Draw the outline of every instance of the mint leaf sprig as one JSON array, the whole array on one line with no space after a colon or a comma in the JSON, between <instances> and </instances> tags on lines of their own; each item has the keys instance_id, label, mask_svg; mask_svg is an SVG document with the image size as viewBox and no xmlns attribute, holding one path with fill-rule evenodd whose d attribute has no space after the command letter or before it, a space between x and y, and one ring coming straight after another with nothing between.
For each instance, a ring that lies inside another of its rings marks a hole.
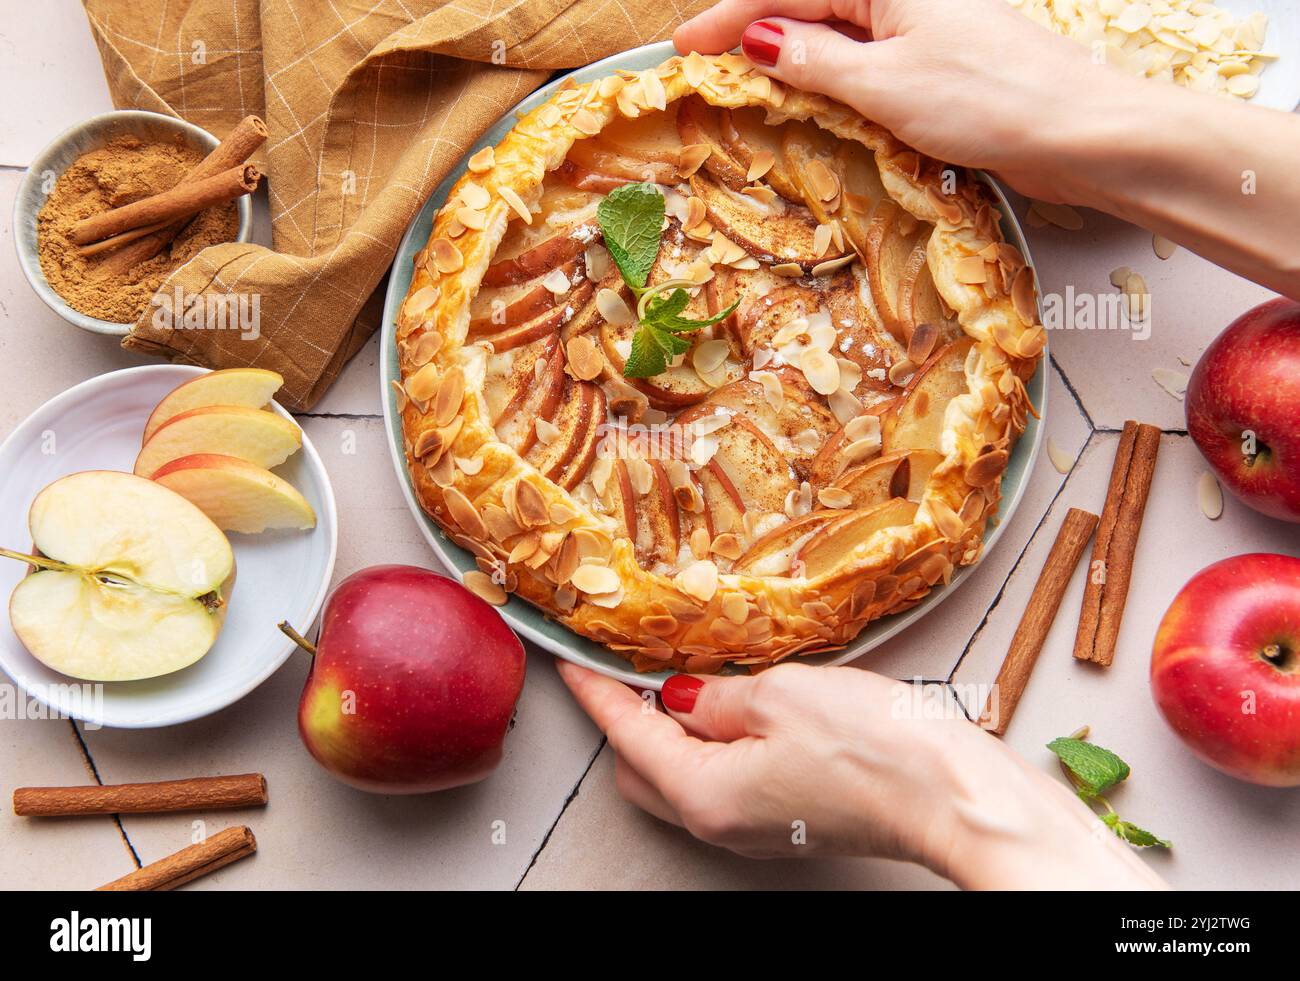
<instances>
[{"instance_id":1,"label":"mint leaf sprig","mask_svg":"<svg viewBox=\"0 0 1300 981\"><path fill-rule=\"evenodd\" d=\"M699 285L689 280L670 280L648 288L647 282L660 248L665 210L664 196L652 185L641 181L616 188L597 206L597 219L607 248L626 285L637 298L636 314L638 325L623 372L627 378L647 378L666 372L671 360L689 350L690 342L684 336L724 320L739 306L739 299L718 314L700 321L680 316L691 300L685 289Z\"/></svg>"},{"instance_id":2,"label":"mint leaf sprig","mask_svg":"<svg viewBox=\"0 0 1300 981\"><path fill-rule=\"evenodd\" d=\"M1127 779L1131 772L1129 765L1111 751L1086 741L1086 729L1082 735L1058 738L1047 744L1047 748L1059 757L1063 769L1073 784L1079 797L1090 805L1101 804L1107 813L1098 815L1100 820L1123 840L1137 847L1172 847L1171 842L1160 838L1130 822L1122 820L1102 794Z\"/></svg>"}]
</instances>

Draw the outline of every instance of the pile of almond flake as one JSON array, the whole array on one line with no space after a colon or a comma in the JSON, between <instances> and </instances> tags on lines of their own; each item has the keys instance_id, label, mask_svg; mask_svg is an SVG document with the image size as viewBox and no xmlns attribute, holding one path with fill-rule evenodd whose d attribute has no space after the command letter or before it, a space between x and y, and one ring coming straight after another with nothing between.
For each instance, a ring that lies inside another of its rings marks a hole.
<instances>
[{"instance_id":1,"label":"pile of almond flake","mask_svg":"<svg viewBox=\"0 0 1300 981\"><path fill-rule=\"evenodd\" d=\"M1267 17L1259 11L1238 22L1232 14L1205 0L1153 0L1144 3L1125 0L1009 0L1010 4L1040 24L1090 47L1097 58L1136 75L1172 81L1197 91L1220 92L1244 99L1254 97L1259 85L1259 72L1279 56L1261 50L1268 24Z\"/></svg>"}]
</instances>

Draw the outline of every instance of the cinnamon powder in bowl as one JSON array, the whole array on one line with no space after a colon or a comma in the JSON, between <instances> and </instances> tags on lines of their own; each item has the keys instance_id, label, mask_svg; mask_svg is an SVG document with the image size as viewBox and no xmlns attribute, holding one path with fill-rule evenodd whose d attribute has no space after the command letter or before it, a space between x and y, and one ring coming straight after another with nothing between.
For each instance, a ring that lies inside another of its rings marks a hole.
<instances>
[{"instance_id":1,"label":"cinnamon powder in bowl","mask_svg":"<svg viewBox=\"0 0 1300 981\"><path fill-rule=\"evenodd\" d=\"M181 119L140 111L120 111L100 115L63 134L39 156L27 173L15 204L14 227L20 262L31 285L45 303L70 322L94 332L124 335L149 307L153 296L169 275L208 246L228 241L246 241L251 227L251 208L247 196L214 205L196 214L178 235L151 258L126 265L109 250L87 257L72 239L70 230L78 221L170 190L217 146L216 138Z\"/></svg>"}]
</instances>

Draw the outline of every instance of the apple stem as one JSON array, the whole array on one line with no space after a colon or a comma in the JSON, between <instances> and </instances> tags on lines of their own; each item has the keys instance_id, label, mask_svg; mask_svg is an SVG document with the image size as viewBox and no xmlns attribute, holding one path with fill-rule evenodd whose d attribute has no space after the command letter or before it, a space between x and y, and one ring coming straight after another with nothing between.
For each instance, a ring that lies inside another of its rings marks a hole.
<instances>
[{"instance_id":1,"label":"apple stem","mask_svg":"<svg viewBox=\"0 0 1300 981\"><path fill-rule=\"evenodd\" d=\"M278 624L279 629L295 643L300 648L309 654L314 657L317 652L317 647L296 631L286 620Z\"/></svg>"},{"instance_id":2,"label":"apple stem","mask_svg":"<svg viewBox=\"0 0 1300 981\"><path fill-rule=\"evenodd\" d=\"M78 571L64 563L41 556L37 556L0 548L0 556L19 560L38 569L54 571Z\"/></svg>"}]
</instances>

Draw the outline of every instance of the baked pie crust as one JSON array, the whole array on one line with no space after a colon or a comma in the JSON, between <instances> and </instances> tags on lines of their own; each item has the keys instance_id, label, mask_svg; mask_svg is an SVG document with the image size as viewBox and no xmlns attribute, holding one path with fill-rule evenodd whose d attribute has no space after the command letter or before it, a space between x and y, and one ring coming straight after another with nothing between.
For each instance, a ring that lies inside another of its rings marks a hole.
<instances>
[{"instance_id":1,"label":"baked pie crust","mask_svg":"<svg viewBox=\"0 0 1300 981\"><path fill-rule=\"evenodd\" d=\"M638 670L716 671L728 662L757 670L785 658L840 648L873 619L909 608L981 554L985 524L998 505L1002 471L1032 409L1025 388L1045 345L1031 268L1001 236L995 201L973 176L924 157L842 104L772 82L740 55L691 56L562 88L491 149L475 154L437 217L396 322L402 383L395 382L409 468L421 507L480 564L466 584L497 604L514 592L566 626L626 656ZM732 318L690 337L693 349L661 375L640 381L622 377L635 320L627 317L629 294L602 244L594 206L612 187L636 179L662 185L668 215L652 283L684 278L696 283L686 315L700 319L742 299Z\"/></svg>"}]
</instances>

